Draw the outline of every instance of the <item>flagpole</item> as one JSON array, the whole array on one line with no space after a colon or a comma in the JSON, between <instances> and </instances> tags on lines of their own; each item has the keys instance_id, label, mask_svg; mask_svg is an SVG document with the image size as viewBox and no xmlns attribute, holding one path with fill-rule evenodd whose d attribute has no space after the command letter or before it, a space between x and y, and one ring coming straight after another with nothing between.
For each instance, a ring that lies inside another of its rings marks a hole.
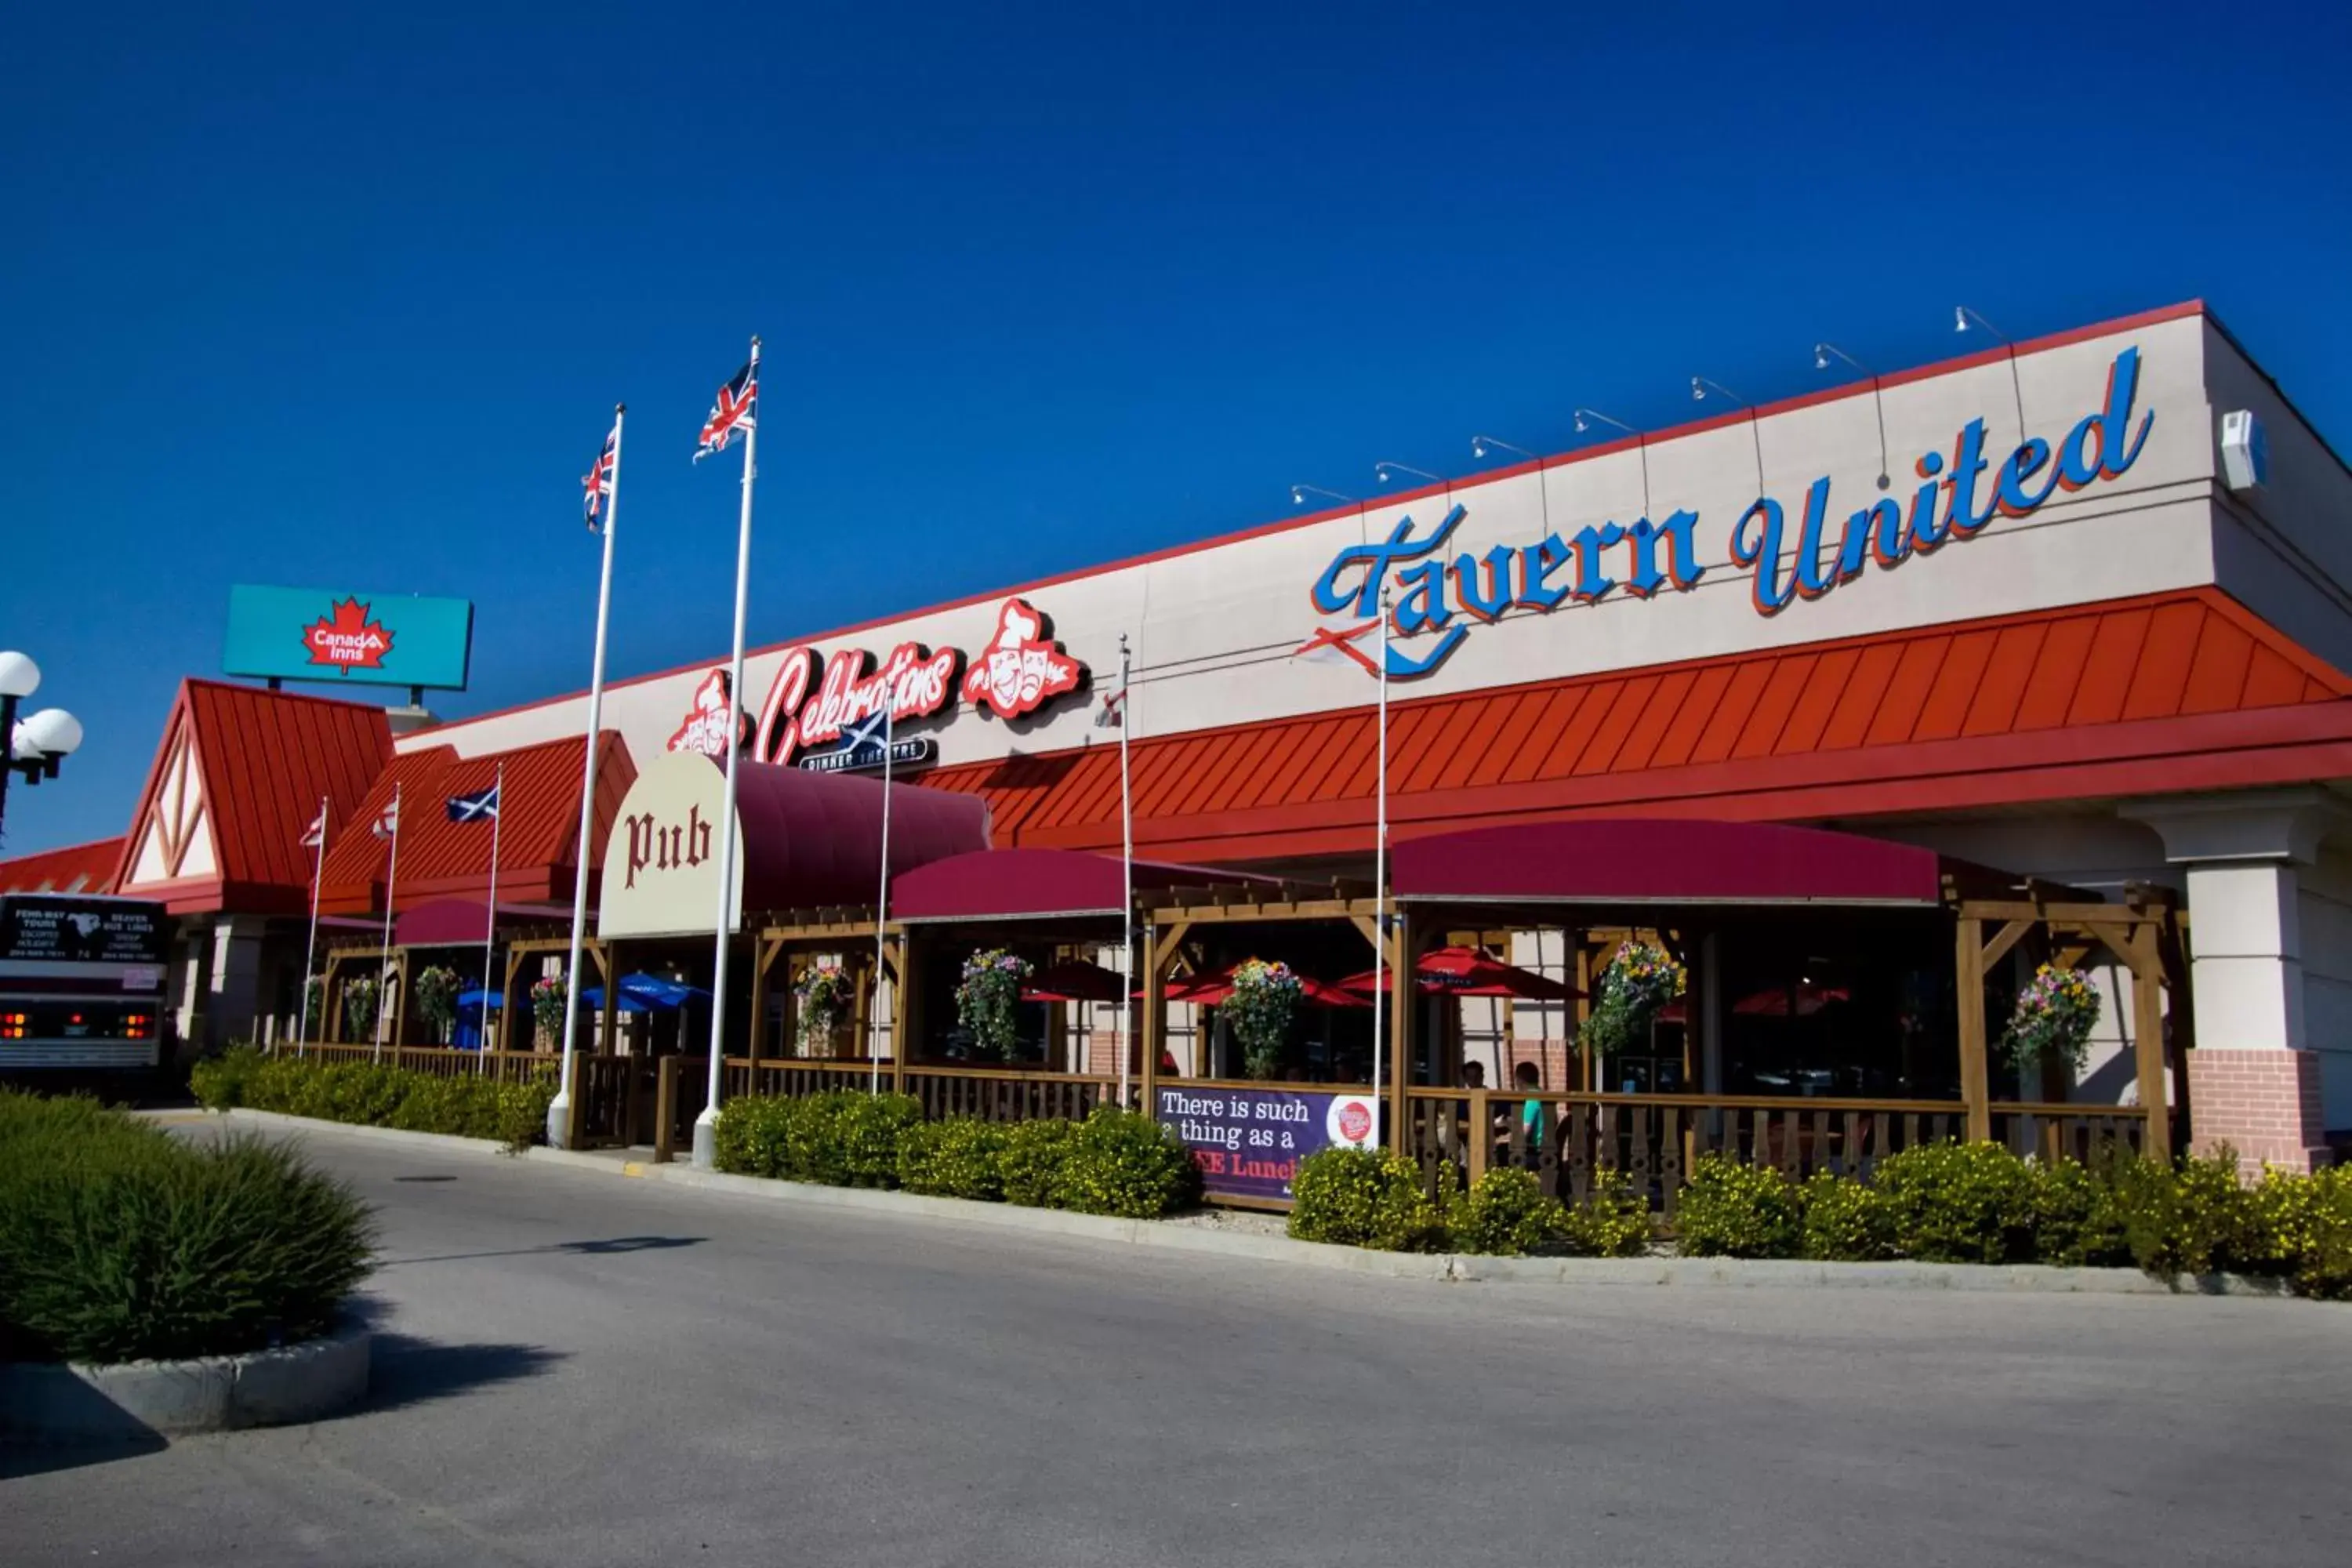
<instances>
[{"instance_id":1,"label":"flagpole","mask_svg":"<svg viewBox=\"0 0 2352 1568\"><path fill-rule=\"evenodd\" d=\"M310 1016L311 972L315 964L315 944L320 909L324 854L326 846L329 798L322 795L319 815L313 826L318 839L315 847L313 885L302 987L301 1022L298 1031L298 1058L305 1055Z\"/></svg>"},{"instance_id":2,"label":"flagpole","mask_svg":"<svg viewBox=\"0 0 2352 1568\"><path fill-rule=\"evenodd\" d=\"M1377 721L1375 921L1374 1017L1371 1088L1375 1116L1375 1145L1381 1142L1377 1131L1382 1109L1382 1062L1389 1050L1386 1027L1388 994L1383 973L1387 966L1389 925L1386 880L1388 828L1387 813L1388 737L1389 595L1385 585L1381 595ZM1402 992L1395 1001L1398 1006L1406 1005Z\"/></svg>"},{"instance_id":3,"label":"flagpole","mask_svg":"<svg viewBox=\"0 0 2352 1568\"><path fill-rule=\"evenodd\" d=\"M877 958L874 974L875 995L868 1004L869 1035L869 1055L872 1062L870 1093L879 1093L880 997L885 953L884 930L887 921L889 883L889 848L891 805L892 753L894 745L895 681L885 693L884 756L881 833L881 861L876 931ZM893 1014L894 1057L903 1045L895 1036L903 1033L903 1025Z\"/></svg>"},{"instance_id":4,"label":"flagpole","mask_svg":"<svg viewBox=\"0 0 2352 1568\"><path fill-rule=\"evenodd\" d=\"M1129 1079L1132 1051L1131 1016L1133 1008L1134 973L1133 846L1129 772L1129 731L1131 720L1129 698L1131 668L1129 637L1122 632L1119 641L1121 669L1118 704L1122 848L1122 907L1123 912L1122 994L1118 1041L1119 1078L1118 1102L1123 1108L1129 1104Z\"/></svg>"},{"instance_id":5,"label":"flagpole","mask_svg":"<svg viewBox=\"0 0 2352 1568\"><path fill-rule=\"evenodd\" d=\"M479 1007L481 1022L478 1028L478 1068L488 1071L489 1053L488 1035L488 991L492 970L495 935L499 842L503 810L503 761L497 765L491 801L493 824L484 950L482 996Z\"/></svg>"},{"instance_id":6,"label":"flagpole","mask_svg":"<svg viewBox=\"0 0 2352 1568\"><path fill-rule=\"evenodd\" d=\"M402 785L396 782L392 809L393 818L387 881L386 906L380 958L379 987L374 1025L374 1036L372 1060L380 1062L383 1041L383 1029L387 1013L384 972L389 970L389 950L395 903L398 847L402 825Z\"/></svg>"},{"instance_id":7,"label":"flagpole","mask_svg":"<svg viewBox=\"0 0 2352 1568\"><path fill-rule=\"evenodd\" d=\"M716 1128L720 1103L729 952L734 920L740 726L743 709L743 669L758 418L756 400L745 433L735 594L718 896L706 1104L695 1121L693 1132L694 1163L704 1170L715 1166ZM751 338L746 395L755 400L761 340Z\"/></svg>"},{"instance_id":8,"label":"flagpole","mask_svg":"<svg viewBox=\"0 0 2352 1568\"><path fill-rule=\"evenodd\" d=\"M604 518L602 562L587 718L579 820L575 846L575 888L565 974L566 998L558 1090L548 1110L546 1137L551 1147L568 1148L574 1068L577 1010L572 1001L580 971L593 847L594 788L607 638L625 405L616 405L613 433L614 458ZM484 1001L484 1027L488 1027L488 997ZM501 1018L508 1000L501 992ZM607 997L608 1005L617 1005L617 998Z\"/></svg>"}]
</instances>

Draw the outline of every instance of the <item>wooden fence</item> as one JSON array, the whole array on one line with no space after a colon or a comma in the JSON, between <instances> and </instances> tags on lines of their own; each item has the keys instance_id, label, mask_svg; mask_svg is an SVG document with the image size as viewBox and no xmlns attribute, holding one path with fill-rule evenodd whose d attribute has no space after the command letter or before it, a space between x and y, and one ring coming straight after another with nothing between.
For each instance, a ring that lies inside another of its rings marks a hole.
<instances>
[{"instance_id":1,"label":"wooden fence","mask_svg":"<svg viewBox=\"0 0 2352 1568\"><path fill-rule=\"evenodd\" d=\"M1890 1152L1966 1135L1966 1106L1958 1101L1685 1095L1626 1095L1414 1089L1408 1091L1402 1148L1433 1186L1450 1166L1456 1180L1474 1180L1492 1166L1507 1164L1535 1171L1548 1192L1573 1203L1589 1196L1596 1173L1619 1170L1670 1217L1692 1164L1707 1153L1778 1170L1798 1181L1822 1171L1864 1177ZM1993 1137L2018 1153L2087 1159L2101 1143L2113 1142L2137 1152L2146 1148L2148 1118L2139 1108L2015 1102L1992 1105ZM1541 1109L1532 1123L1526 1110L1530 1100Z\"/></svg>"},{"instance_id":2,"label":"wooden fence","mask_svg":"<svg viewBox=\"0 0 2352 1568\"><path fill-rule=\"evenodd\" d=\"M380 1049L369 1044L312 1043L299 1047L281 1046L275 1055L324 1062L380 1062L385 1066L442 1077L487 1075L503 1081L524 1081L541 1068L553 1073L561 1063L557 1053L461 1050L446 1047L383 1046Z\"/></svg>"}]
</instances>

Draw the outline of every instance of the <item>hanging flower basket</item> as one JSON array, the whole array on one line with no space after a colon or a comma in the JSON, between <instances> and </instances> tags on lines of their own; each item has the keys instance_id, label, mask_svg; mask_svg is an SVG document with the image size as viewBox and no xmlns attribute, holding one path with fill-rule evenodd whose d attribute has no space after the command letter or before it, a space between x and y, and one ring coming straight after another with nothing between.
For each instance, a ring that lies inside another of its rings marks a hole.
<instances>
[{"instance_id":1,"label":"hanging flower basket","mask_svg":"<svg viewBox=\"0 0 2352 1568\"><path fill-rule=\"evenodd\" d=\"M2021 993L2001 1039L2001 1054L2011 1066L2021 1069L2045 1059L2062 1060L2077 1072L2087 1063L2089 1040L2099 1014L2099 997L2085 975L2078 971L2042 964Z\"/></svg>"},{"instance_id":2,"label":"hanging flower basket","mask_svg":"<svg viewBox=\"0 0 2352 1568\"><path fill-rule=\"evenodd\" d=\"M342 1004L348 1037L354 1041L364 1043L373 1038L381 992L379 982L373 978L360 977L345 982L342 988Z\"/></svg>"},{"instance_id":3,"label":"hanging flower basket","mask_svg":"<svg viewBox=\"0 0 2352 1568\"><path fill-rule=\"evenodd\" d=\"M1685 994L1686 972L1661 945L1637 940L1629 940L1621 945L1601 975L1598 1000L1581 1030L1582 1044L1606 1054L1619 1053L1644 1041L1657 1015L1667 1004Z\"/></svg>"},{"instance_id":4,"label":"hanging flower basket","mask_svg":"<svg viewBox=\"0 0 2352 1568\"><path fill-rule=\"evenodd\" d=\"M972 1036L977 1055L992 1060L1009 1061L1013 1058L1016 1033L1016 1009L1022 986L1034 971L1030 963L1001 948L977 951L965 961L955 994L960 1025Z\"/></svg>"},{"instance_id":5,"label":"hanging flower basket","mask_svg":"<svg viewBox=\"0 0 2352 1568\"><path fill-rule=\"evenodd\" d=\"M1231 971L1232 995L1221 1007L1230 1031L1242 1047L1245 1077L1255 1079L1272 1079L1282 1067L1289 1032L1304 992L1299 977L1287 964L1252 958Z\"/></svg>"},{"instance_id":6,"label":"hanging flower basket","mask_svg":"<svg viewBox=\"0 0 2352 1568\"><path fill-rule=\"evenodd\" d=\"M536 1031L544 1049L560 1048L563 1032L565 1009L570 989L562 978L543 977L530 986L530 998Z\"/></svg>"},{"instance_id":7,"label":"hanging flower basket","mask_svg":"<svg viewBox=\"0 0 2352 1568\"><path fill-rule=\"evenodd\" d=\"M450 1037L457 1015L457 1000L461 980L455 970L445 966L430 966L419 973L414 984L414 993L417 1010L437 1038L446 1042Z\"/></svg>"},{"instance_id":8,"label":"hanging flower basket","mask_svg":"<svg viewBox=\"0 0 2352 1568\"><path fill-rule=\"evenodd\" d=\"M847 1016L851 1004L851 983L848 974L837 964L825 963L810 966L794 985L797 1019L795 1046L799 1055L808 1057L828 1055L835 1034Z\"/></svg>"}]
</instances>

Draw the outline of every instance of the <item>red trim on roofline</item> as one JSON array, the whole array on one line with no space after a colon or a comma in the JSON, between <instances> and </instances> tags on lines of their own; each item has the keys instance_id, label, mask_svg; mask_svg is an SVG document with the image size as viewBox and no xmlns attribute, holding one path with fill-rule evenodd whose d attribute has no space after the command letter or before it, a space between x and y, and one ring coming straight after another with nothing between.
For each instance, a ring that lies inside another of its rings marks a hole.
<instances>
[{"instance_id":1,"label":"red trim on roofline","mask_svg":"<svg viewBox=\"0 0 2352 1568\"><path fill-rule=\"evenodd\" d=\"M1481 470L1460 480L1382 496L1378 504L1386 507L1607 456L1801 409L2001 362L2012 353L2022 356L2190 317L2212 318L2204 301L2198 299L1940 361L1881 376L1832 386L1737 411L1513 465ZM875 629L1188 555L1362 513L1371 503L1366 502L1283 519L1190 542L889 615L746 650L746 658L846 638ZM395 742L486 722L587 696L583 689L511 705L414 731ZM607 681L606 691L667 679L713 667L713 659L701 659L652 672Z\"/></svg>"}]
</instances>

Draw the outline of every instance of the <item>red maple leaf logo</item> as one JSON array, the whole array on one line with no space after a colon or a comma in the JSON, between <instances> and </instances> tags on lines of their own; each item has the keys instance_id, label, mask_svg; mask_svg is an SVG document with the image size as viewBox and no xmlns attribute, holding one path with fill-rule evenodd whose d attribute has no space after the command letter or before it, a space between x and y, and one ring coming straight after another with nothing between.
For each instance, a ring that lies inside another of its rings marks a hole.
<instances>
[{"instance_id":1,"label":"red maple leaf logo","mask_svg":"<svg viewBox=\"0 0 2352 1568\"><path fill-rule=\"evenodd\" d=\"M372 605L359 602L354 595L331 605L331 614L305 628L302 635L310 664L327 666L347 670L353 668L381 669L383 658L393 648L393 634L380 623L370 619Z\"/></svg>"}]
</instances>

